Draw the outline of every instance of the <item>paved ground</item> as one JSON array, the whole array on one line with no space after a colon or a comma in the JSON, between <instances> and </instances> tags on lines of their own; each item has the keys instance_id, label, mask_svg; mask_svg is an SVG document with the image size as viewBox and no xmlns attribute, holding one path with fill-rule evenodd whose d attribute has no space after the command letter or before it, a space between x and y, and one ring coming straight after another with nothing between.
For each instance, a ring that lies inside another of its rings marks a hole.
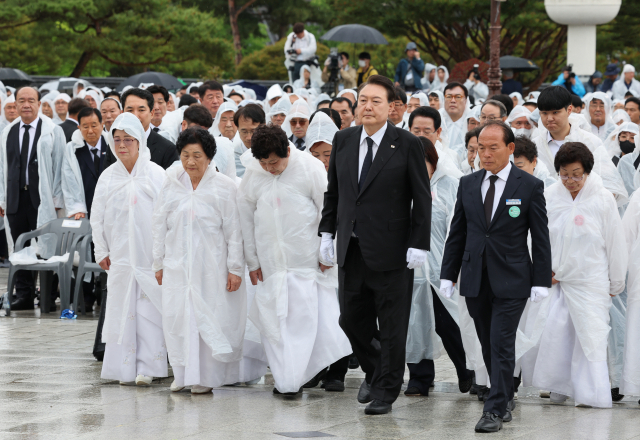
<instances>
[{"instance_id":1,"label":"paved ground","mask_svg":"<svg viewBox=\"0 0 640 440\"><path fill-rule=\"evenodd\" d=\"M17 312L15 317L0 318L0 439L209 439L252 440L319 437L323 436L344 439L463 439L483 436L472 431L483 407L474 396L459 393L452 363L445 357L436 361L436 388L427 398L408 398L402 395L394 405L392 414L382 416L365 416L355 397L362 377L360 371L351 371L347 379L347 390L343 393L328 393L320 389L306 390L301 396L290 398L272 396L269 376L258 385L215 389L213 394L193 396L188 392L172 393L168 390L171 379L156 382L149 388L123 387L114 382L100 380L101 363L95 361L91 355L97 320L91 316L72 321L60 321L54 313L36 317L36 311ZM513 421L491 438L562 439L640 439L640 406L635 399L627 398L611 410L583 409L572 405L556 406L538 397L537 390L521 388ZM7 270L0 270L0 283L4 282Z\"/></svg>"}]
</instances>

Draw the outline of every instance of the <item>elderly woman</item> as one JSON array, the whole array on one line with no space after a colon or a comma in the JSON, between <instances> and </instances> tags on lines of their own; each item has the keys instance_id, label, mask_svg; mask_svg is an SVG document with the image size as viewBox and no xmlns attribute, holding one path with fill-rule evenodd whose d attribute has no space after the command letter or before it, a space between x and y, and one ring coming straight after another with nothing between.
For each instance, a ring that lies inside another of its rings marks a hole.
<instances>
[{"instance_id":1,"label":"elderly woman","mask_svg":"<svg viewBox=\"0 0 640 440\"><path fill-rule=\"evenodd\" d=\"M109 297L101 340L106 344L101 377L105 379L119 380L121 384L150 385L154 377L167 377L167 356L162 327L162 294L152 272L152 259L153 240L151 226L153 210L165 177L164 169L150 161L150 153L142 125L132 113L122 113L111 126L113 141L112 150L118 162L103 171L96 185L90 220L95 248L95 259L108 274L108 285Z\"/></svg>"},{"instance_id":2,"label":"elderly woman","mask_svg":"<svg viewBox=\"0 0 640 440\"><path fill-rule=\"evenodd\" d=\"M232 101L225 101L219 108L213 123L209 131L214 138L224 137L234 142L238 129L234 122L234 116L238 109L237 105Z\"/></svg>"},{"instance_id":3,"label":"elderly woman","mask_svg":"<svg viewBox=\"0 0 640 440\"><path fill-rule=\"evenodd\" d=\"M327 171L332 150L332 144L335 133L339 130L334 121L324 112L318 111L312 115L311 122L307 131L306 138L307 144L306 151L322 162Z\"/></svg>"},{"instance_id":4,"label":"elderly woman","mask_svg":"<svg viewBox=\"0 0 640 440\"><path fill-rule=\"evenodd\" d=\"M238 202L247 263L252 283L257 286L249 317L259 329L275 383L274 393L298 393L301 387L327 366L351 353L351 345L338 324L339 307L335 291L337 284L336 269L321 265L319 259L320 238L317 233L327 182L326 170L318 160L292 146L281 128L263 125L257 128L252 137L251 148L240 157L246 169L239 191Z\"/></svg>"},{"instance_id":5,"label":"elderly woman","mask_svg":"<svg viewBox=\"0 0 640 440\"><path fill-rule=\"evenodd\" d=\"M167 177L158 197L153 218L153 268L157 280L162 288L163 328L168 352L174 375L171 391L176 392L190 386L192 394L210 393L213 387L239 382L240 364L245 326L247 297L242 280L244 273L243 245L236 202L236 185L233 180L218 172L212 160L216 151L215 139L204 129L196 127L183 131L176 142L182 164L176 164L167 170Z\"/></svg>"},{"instance_id":6,"label":"elderly woman","mask_svg":"<svg viewBox=\"0 0 640 440\"><path fill-rule=\"evenodd\" d=\"M293 83L294 89L311 89L315 90L319 93L320 91L320 87L316 81L311 79L311 68L307 65L303 65L300 70L300 78Z\"/></svg>"},{"instance_id":7,"label":"elderly woman","mask_svg":"<svg viewBox=\"0 0 640 440\"><path fill-rule=\"evenodd\" d=\"M533 373L533 385L551 392L551 402L562 403L569 397L573 397L577 406L612 407L612 402L607 361L607 347L609 331L609 311L612 302L611 298L624 290L628 258L622 227L615 200L605 188L600 177L593 172L594 158L588 147L581 142L567 142L560 148L554 159L555 170L559 173L559 181L545 190L552 255L553 275L548 317L542 335Z\"/></svg>"},{"instance_id":8,"label":"elderly woman","mask_svg":"<svg viewBox=\"0 0 640 440\"><path fill-rule=\"evenodd\" d=\"M406 360L410 373L410 378L405 395L410 396L427 396L435 375L434 360L440 357L443 346L455 366L461 392L466 393L471 389L474 372L466 369L466 358L460 328L458 324L458 293L449 298L440 294L440 272L444 247L450 221L454 210L459 181L462 174L446 154L439 157L435 147L431 141L424 137L420 137L424 150L425 161L429 175L432 198L431 245L425 266L415 270L411 310L406 348Z\"/></svg>"}]
</instances>

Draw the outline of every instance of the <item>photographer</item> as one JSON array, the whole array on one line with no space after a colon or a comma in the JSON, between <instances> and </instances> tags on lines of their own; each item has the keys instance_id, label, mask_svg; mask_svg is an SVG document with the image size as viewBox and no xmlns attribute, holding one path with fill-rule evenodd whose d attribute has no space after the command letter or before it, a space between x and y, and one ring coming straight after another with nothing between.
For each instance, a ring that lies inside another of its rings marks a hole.
<instances>
[{"instance_id":1,"label":"photographer","mask_svg":"<svg viewBox=\"0 0 640 440\"><path fill-rule=\"evenodd\" d=\"M563 70L563 72L559 75L557 80L552 83L553 86L563 86L571 93L582 97L586 94L585 89L579 78L572 71L572 64L566 66Z\"/></svg>"},{"instance_id":2,"label":"photographer","mask_svg":"<svg viewBox=\"0 0 640 440\"><path fill-rule=\"evenodd\" d=\"M354 88L356 87L356 70L349 65L349 56L346 52L342 52L337 55L337 66L339 69L339 77L338 81L343 84L345 89ZM324 83L326 83L330 81L332 70L332 60L334 64L336 62L332 59L335 55L331 54L325 62L321 78ZM334 69L336 66L333 66Z\"/></svg>"},{"instance_id":3,"label":"photographer","mask_svg":"<svg viewBox=\"0 0 640 440\"><path fill-rule=\"evenodd\" d=\"M424 61L420 59L420 54L417 49L417 45L413 42L408 42L405 50L406 58L401 59L396 69L395 80L395 85L402 88L407 92L411 92L422 89L421 81L424 71Z\"/></svg>"},{"instance_id":4,"label":"photographer","mask_svg":"<svg viewBox=\"0 0 640 440\"><path fill-rule=\"evenodd\" d=\"M294 82L300 78L300 69L304 64L308 65L312 64L316 55L316 40L314 35L306 31L303 23L296 23L293 27L293 32L288 36L284 47L284 51L286 59L285 64L290 70L292 65L292 74L291 81Z\"/></svg>"},{"instance_id":5,"label":"photographer","mask_svg":"<svg viewBox=\"0 0 640 440\"><path fill-rule=\"evenodd\" d=\"M470 96L474 97L476 103L479 99L486 100L489 93L488 86L481 81L481 77L479 71L479 65L475 64L473 70L469 71L468 78L464 84L467 88Z\"/></svg>"}]
</instances>

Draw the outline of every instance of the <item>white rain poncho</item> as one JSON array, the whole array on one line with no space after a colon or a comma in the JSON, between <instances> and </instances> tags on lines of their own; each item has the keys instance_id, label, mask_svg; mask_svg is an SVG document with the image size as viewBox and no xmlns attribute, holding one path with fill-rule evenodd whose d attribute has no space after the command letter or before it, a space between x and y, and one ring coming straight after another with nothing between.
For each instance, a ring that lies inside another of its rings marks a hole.
<instances>
[{"instance_id":1,"label":"white rain poncho","mask_svg":"<svg viewBox=\"0 0 640 440\"><path fill-rule=\"evenodd\" d=\"M67 103L68 104L72 98L66 93L60 93L55 97L54 101L54 105L56 104L55 103L61 100ZM62 118L58 117L56 113L56 118L57 116L60 121L59 123L65 122ZM55 111L55 106L54 108L54 113ZM66 116L68 116L68 112ZM55 119L54 117L54 121L55 123ZM65 116L65 121L66 119L66 117Z\"/></svg>"},{"instance_id":2,"label":"white rain poncho","mask_svg":"<svg viewBox=\"0 0 640 440\"><path fill-rule=\"evenodd\" d=\"M522 96L519 92L511 92L513 93L509 94L509 97L513 99L515 96L517 100L517 102L516 106L522 106L525 102L525 101Z\"/></svg>"},{"instance_id":3,"label":"white rain poncho","mask_svg":"<svg viewBox=\"0 0 640 440\"><path fill-rule=\"evenodd\" d=\"M309 125L306 135L306 144L305 151L311 153L310 150L313 145L319 142L325 142L332 145L333 139L335 135L339 130L334 121L324 112L319 112L314 115L313 120Z\"/></svg>"},{"instance_id":4,"label":"white rain poncho","mask_svg":"<svg viewBox=\"0 0 640 440\"><path fill-rule=\"evenodd\" d=\"M284 93L280 85L278 84L273 84L268 90L265 99L265 104L268 105L271 100L277 97L283 97Z\"/></svg>"},{"instance_id":5,"label":"white rain poncho","mask_svg":"<svg viewBox=\"0 0 640 440\"><path fill-rule=\"evenodd\" d=\"M305 101L310 105L312 101L310 92L308 89L302 88L297 88L295 89L294 90L295 94Z\"/></svg>"},{"instance_id":6,"label":"white rain poncho","mask_svg":"<svg viewBox=\"0 0 640 440\"><path fill-rule=\"evenodd\" d=\"M337 97L342 97L346 94L350 94L353 96L354 100L353 102L357 102L358 94L356 90L352 89L344 89L338 93Z\"/></svg>"},{"instance_id":7,"label":"white rain poncho","mask_svg":"<svg viewBox=\"0 0 640 440\"><path fill-rule=\"evenodd\" d=\"M228 272L244 278L243 244L237 208L235 182L215 171L215 163L211 162L195 191L181 163L176 163L166 171L167 176L156 203L153 218L153 272L163 270L162 296L163 326L171 366L186 366L190 358L190 351L198 347L190 347L189 337L192 308L199 335L211 350L214 359L221 362L232 362L241 360L247 311L246 306L247 297L244 282L234 293L226 290Z\"/></svg>"},{"instance_id":8,"label":"white rain poncho","mask_svg":"<svg viewBox=\"0 0 640 440\"><path fill-rule=\"evenodd\" d=\"M15 103L15 97L12 93L12 95L8 97L5 95L0 95L0 135L5 126L9 125L9 121L6 119L5 110L5 106L12 103Z\"/></svg>"},{"instance_id":9,"label":"white rain poncho","mask_svg":"<svg viewBox=\"0 0 640 440\"><path fill-rule=\"evenodd\" d=\"M196 91L197 91L199 87L204 83L202 82L194 82L196 83L192 83L187 87L186 92L188 94L190 94L193 88L194 89L195 87Z\"/></svg>"},{"instance_id":10,"label":"white rain poncho","mask_svg":"<svg viewBox=\"0 0 640 440\"><path fill-rule=\"evenodd\" d=\"M545 164L538 160L536 166L534 170L533 176L543 181L546 188L554 184L557 180L549 171Z\"/></svg>"},{"instance_id":11,"label":"white rain poncho","mask_svg":"<svg viewBox=\"0 0 640 440\"><path fill-rule=\"evenodd\" d=\"M430 92L438 91L443 92L448 82L449 76L449 72L446 66L440 65L437 69L435 78L431 85ZM439 75L439 70L444 70L444 80L441 81ZM445 105L441 101L441 106Z\"/></svg>"},{"instance_id":12,"label":"white rain poncho","mask_svg":"<svg viewBox=\"0 0 640 440\"><path fill-rule=\"evenodd\" d=\"M454 122L444 108L444 103L442 103L439 111L441 115L443 130L443 135L448 139L448 144L451 148L455 149L459 157L459 161L463 159L462 155L464 148L464 141L467 130L467 120L472 109L466 109L460 119Z\"/></svg>"},{"instance_id":13,"label":"white rain poncho","mask_svg":"<svg viewBox=\"0 0 640 440\"><path fill-rule=\"evenodd\" d=\"M612 119L615 124L618 125L625 122L631 122L631 120L628 114L625 110L621 109L620 109L613 111Z\"/></svg>"},{"instance_id":14,"label":"white rain poncho","mask_svg":"<svg viewBox=\"0 0 640 440\"><path fill-rule=\"evenodd\" d=\"M423 92L420 91L411 95L408 99L410 100L413 99L417 99L419 102L420 107L429 107L429 99L427 95ZM410 112L406 114L410 115Z\"/></svg>"},{"instance_id":15,"label":"white rain poncho","mask_svg":"<svg viewBox=\"0 0 640 440\"><path fill-rule=\"evenodd\" d=\"M432 90L427 94L431 95L433 93L437 95L438 97L438 107L435 109L438 110L444 109L444 95L442 91L438 90Z\"/></svg>"},{"instance_id":16,"label":"white rain poncho","mask_svg":"<svg viewBox=\"0 0 640 440\"><path fill-rule=\"evenodd\" d=\"M163 118L161 123L159 127L161 132L167 133L169 137L171 142L175 144L179 135L181 131L181 124L184 118L184 111L189 107L185 105L179 108L172 112L167 112Z\"/></svg>"},{"instance_id":17,"label":"white rain poncho","mask_svg":"<svg viewBox=\"0 0 640 440\"><path fill-rule=\"evenodd\" d=\"M628 257L620 218L614 201L597 174L592 172L575 200L560 181L545 190L545 197L547 204L552 260L552 268L559 287L564 293L574 327L586 358L592 361L606 361L607 345L609 330L609 309L611 305L610 295L617 295L624 290Z\"/></svg>"},{"instance_id":18,"label":"white rain poncho","mask_svg":"<svg viewBox=\"0 0 640 440\"><path fill-rule=\"evenodd\" d=\"M425 63L424 72L422 82L423 90L428 91L431 87L431 83L429 80L430 72L437 68L437 66L430 63Z\"/></svg>"},{"instance_id":19,"label":"white rain poncho","mask_svg":"<svg viewBox=\"0 0 640 440\"><path fill-rule=\"evenodd\" d=\"M584 115L583 114L575 113L571 113L569 116L569 121L571 125L576 125L581 129L591 133L591 126Z\"/></svg>"},{"instance_id":20,"label":"white rain poncho","mask_svg":"<svg viewBox=\"0 0 640 440\"><path fill-rule=\"evenodd\" d=\"M43 107L42 105L45 101L49 105L53 113L52 118L51 116L52 121L56 124L63 122L58 116L55 111L55 98L59 95L59 91L52 91L44 95L41 99L41 104L39 108L39 115L43 115Z\"/></svg>"},{"instance_id":21,"label":"white rain poncho","mask_svg":"<svg viewBox=\"0 0 640 440\"><path fill-rule=\"evenodd\" d=\"M38 228L57 218L56 208L64 208L65 204L61 183L62 163L66 141L63 130L42 114L40 118L42 122L41 133L38 143L31 148L36 148L38 168L40 204L37 211L37 220L36 227ZM8 125L0 135L0 206L6 213L7 207L7 137L12 126L20 123L21 118L17 117L12 123ZM37 238L36 251L45 260L55 255L55 237L51 233ZM6 229L6 236L9 255L13 254L14 246L7 215L3 218Z\"/></svg>"},{"instance_id":22,"label":"white rain poncho","mask_svg":"<svg viewBox=\"0 0 640 440\"><path fill-rule=\"evenodd\" d=\"M276 115L281 114L286 116L291 108L292 105L287 95L276 102L269 110L266 114L266 122L269 123L271 122L271 118Z\"/></svg>"},{"instance_id":23,"label":"white rain poncho","mask_svg":"<svg viewBox=\"0 0 640 440\"><path fill-rule=\"evenodd\" d=\"M580 142L586 145L592 153L594 157L594 163L593 172L599 175L603 182L605 187L615 196L618 207L625 206L628 200L628 193L622 179L600 139L589 131L583 130L570 120L571 124L570 133L565 137L565 142ZM557 178L557 173L554 164L554 158L549 148L547 139L548 133L547 128L541 127L539 131L539 135L534 139L538 153L538 161L544 163L552 176Z\"/></svg>"},{"instance_id":24,"label":"white rain poncho","mask_svg":"<svg viewBox=\"0 0 640 440\"><path fill-rule=\"evenodd\" d=\"M511 123L520 118L525 117L529 123L533 125L531 119L531 111L525 107L518 105L513 108L506 120L507 124L511 125ZM520 128L518 129L512 127L513 132L516 136L523 135L530 139L533 129Z\"/></svg>"},{"instance_id":25,"label":"white rain poncho","mask_svg":"<svg viewBox=\"0 0 640 440\"><path fill-rule=\"evenodd\" d=\"M628 395L640 396L640 338L637 337L640 333L640 192L632 196L622 221L622 225L626 241L629 260L627 286L626 335L626 340L624 350L624 363L620 393Z\"/></svg>"},{"instance_id":26,"label":"white rain poncho","mask_svg":"<svg viewBox=\"0 0 640 440\"><path fill-rule=\"evenodd\" d=\"M64 146L64 158L62 166L62 173L61 182L65 203L66 216L69 217L74 214L79 213L88 213L87 209L82 176L75 153L79 149L84 147L85 141L80 130L74 130L71 141Z\"/></svg>"},{"instance_id":27,"label":"white rain poncho","mask_svg":"<svg viewBox=\"0 0 640 440\"><path fill-rule=\"evenodd\" d=\"M111 262L108 280L109 300L102 335L102 341L108 344L122 344L126 322L130 317L129 309L132 302L132 296L138 294L137 299L144 298L148 299L158 312L162 314L162 294L152 269L153 257L152 214L165 178L165 171L150 160L150 152L147 146L144 130L139 120L132 113L123 113L117 117L112 126L112 130L122 130L139 141L139 156L130 174L112 146L112 152L118 161L103 171L96 186L92 207L91 224L95 249L95 261L100 262L108 256Z\"/></svg>"},{"instance_id":28,"label":"white rain poncho","mask_svg":"<svg viewBox=\"0 0 640 440\"><path fill-rule=\"evenodd\" d=\"M232 141L223 136L215 137L216 147L216 153L214 156L214 160L217 167L220 172L231 179L235 180L236 174L236 166L234 152L234 145ZM236 135L235 139L240 140L239 136Z\"/></svg>"},{"instance_id":29,"label":"white rain poncho","mask_svg":"<svg viewBox=\"0 0 640 440\"><path fill-rule=\"evenodd\" d=\"M640 136L635 136L635 150L630 154L623 156L618 163L617 169L624 183L626 189L630 197L640 185L640 165L636 165L636 163L640 163Z\"/></svg>"},{"instance_id":30,"label":"white rain poncho","mask_svg":"<svg viewBox=\"0 0 640 440\"><path fill-rule=\"evenodd\" d=\"M258 100L257 99L257 96L254 90L250 88L243 88L243 95L247 98L245 99L250 99L254 101Z\"/></svg>"},{"instance_id":31,"label":"white rain poncho","mask_svg":"<svg viewBox=\"0 0 640 440\"><path fill-rule=\"evenodd\" d=\"M585 110L583 114L590 126L592 133L600 138L604 142L609 134L616 128L616 125L611 118L612 110L611 100L607 94L602 92L595 92L589 99L585 101ZM604 125L600 127L594 126L591 122L591 118L589 109L593 99L601 100L604 104L605 120Z\"/></svg>"},{"instance_id":32,"label":"white rain poncho","mask_svg":"<svg viewBox=\"0 0 640 440\"><path fill-rule=\"evenodd\" d=\"M443 347L442 341L435 331L435 321L431 288L433 288L441 301L453 319L458 323L458 291L456 290L450 299L440 294L440 271L445 243L448 232L448 228L454 211L459 181L462 174L448 159L446 155L440 156L434 173L430 180L430 186L432 197L431 247L427 255L427 261L423 266L415 270L414 276L412 301L406 347L406 363L418 363L424 359L437 359L441 354ZM467 337L475 337L475 328L472 333Z\"/></svg>"},{"instance_id":33,"label":"white rain poncho","mask_svg":"<svg viewBox=\"0 0 640 440\"><path fill-rule=\"evenodd\" d=\"M305 100L296 100L291 106L283 123L281 127L285 132L289 139L293 133L290 122L294 118L300 118L310 120L311 112L310 108Z\"/></svg>"},{"instance_id":34,"label":"white rain poncho","mask_svg":"<svg viewBox=\"0 0 640 440\"><path fill-rule=\"evenodd\" d=\"M219 124L223 113L231 111L235 114L238 110L238 108L234 102L231 100L229 101L225 101L219 108L216 114L213 124L209 130L209 131L216 139L222 135L219 129Z\"/></svg>"},{"instance_id":35,"label":"white rain poncho","mask_svg":"<svg viewBox=\"0 0 640 440\"><path fill-rule=\"evenodd\" d=\"M620 146L619 135L623 132L633 133L637 137L639 133L639 128L637 124L630 122L625 122L620 125L616 126L614 130L609 134L605 140L605 146L610 158L615 157L619 157L622 153Z\"/></svg>"},{"instance_id":36,"label":"white rain poncho","mask_svg":"<svg viewBox=\"0 0 640 440\"><path fill-rule=\"evenodd\" d=\"M319 103L325 101L331 101L331 97L328 94L324 93L320 93L316 98L313 103L313 111L315 112L318 108Z\"/></svg>"}]
</instances>

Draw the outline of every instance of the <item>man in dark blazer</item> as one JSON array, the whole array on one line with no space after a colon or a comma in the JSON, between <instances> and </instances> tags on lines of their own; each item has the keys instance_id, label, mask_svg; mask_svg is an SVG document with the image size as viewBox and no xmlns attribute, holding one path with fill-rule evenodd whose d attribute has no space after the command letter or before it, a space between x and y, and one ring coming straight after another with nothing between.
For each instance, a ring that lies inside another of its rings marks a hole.
<instances>
[{"instance_id":1,"label":"man in dark blazer","mask_svg":"<svg viewBox=\"0 0 640 440\"><path fill-rule=\"evenodd\" d=\"M375 75L360 87L358 105L363 125L336 132L328 173L328 183L319 231L322 236L321 257L323 264L333 264L333 237L337 237L337 261L339 272L340 325L345 332L366 375L358 395L358 402L369 403L364 412L368 414L383 414L389 412L400 391L405 367L405 350L412 294L413 270L425 262L430 242L431 196L423 146L417 137L405 130L398 129L387 120L395 95L394 86L388 78Z\"/></svg>"},{"instance_id":2,"label":"man in dark blazer","mask_svg":"<svg viewBox=\"0 0 640 440\"><path fill-rule=\"evenodd\" d=\"M155 102L154 97L149 91L136 88L132 88L124 92L121 98L124 111L132 113L139 119L143 126L147 139L147 145L150 151L151 157L151 161L166 169L179 159L176 146L170 141L159 134L157 128L153 129L150 126L152 115L152 111ZM117 161L110 148L107 151L105 168Z\"/></svg>"},{"instance_id":3,"label":"man in dark blazer","mask_svg":"<svg viewBox=\"0 0 640 440\"><path fill-rule=\"evenodd\" d=\"M483 415L474 429L478 432L496 432L502 428L502 423L512 420L511 412L515 407L513 381L515 362L515 343L517 328L528 298L536 302L548 295L547 287L551 287L551 254L543 182L512 165L508 158L515 148L513 131L501 121L487 123L480 133L478 154L484 169L462 178L459 185L456 205L444 251L441 272L441 292L450 297L460 274L460 294L464 297L482 346L483 358L490 377L491 388L484 405ZM529 231L531 235L531 262L527 240Z\"/></svg>"},{"instance_id":4,"label":"man in dark blazer","mask_svg":"<svg viewBox=\"0 0 640 440\"><path fill-rule=\"evenodd\" d=\"M70 142L73 134L78 128L78 113L84 108L89 108L90 106L89 102L84 99L80 98L74 98L69 102L68 107L68 116L66 120L59 125L62 129L65 135L66 141L67 143Z\"/></svg>"}]
</instances>

